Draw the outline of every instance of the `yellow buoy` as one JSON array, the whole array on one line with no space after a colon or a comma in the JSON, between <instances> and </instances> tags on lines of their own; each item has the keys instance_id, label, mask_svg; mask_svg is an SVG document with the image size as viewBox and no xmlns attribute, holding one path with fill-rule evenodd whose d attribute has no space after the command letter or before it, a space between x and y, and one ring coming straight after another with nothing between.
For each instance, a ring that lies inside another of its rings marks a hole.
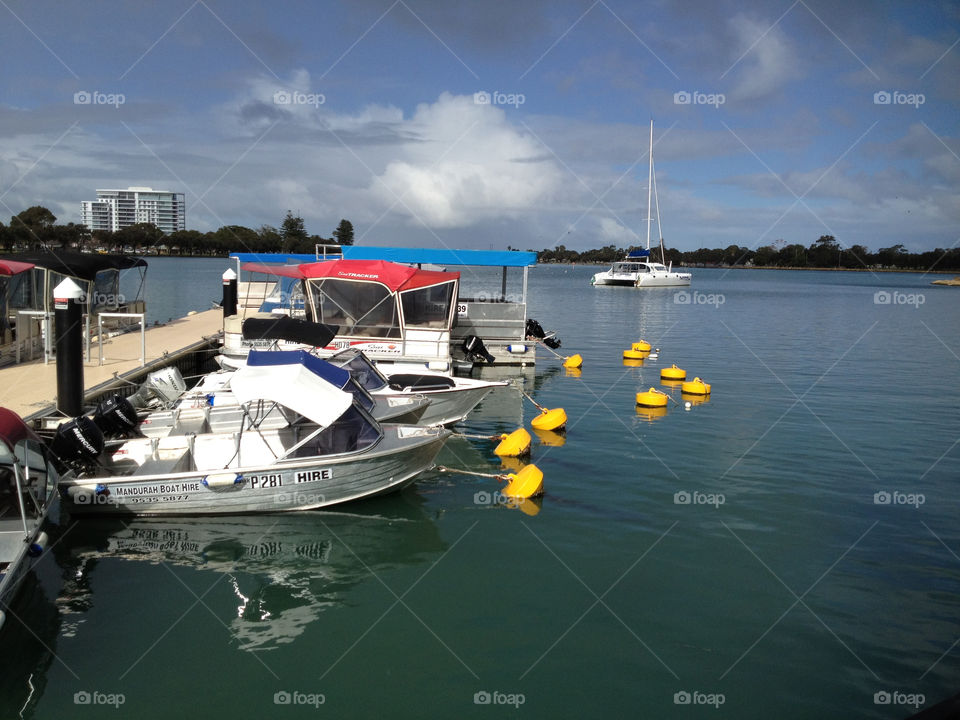
<instances>
[{"instance_id":1,"label":"yellow buoy","mask_svg":"<svg viewBox=\"0 0 960 720\"><path fill-rule=\"evenodd\" d=\"M624 358L622 362L624 367L643 367L644 363L644 359L632 359Z\"/></svg>"},{"instance_id":2,"label":"yellow buoy","mask_svg":"<svg viewBox=\"0 0 960 720\"><path fill-rule=\"evenodd\" d=\"M652 349L652 345L642 340L632 344L632 350L636 351L649 353Z\"/></svg>"},{"instance_id":3,"label":"yellow buoy","mask_svg":"<svg viewBox=\"0 0 960 720\"><path fill-rule=\"evenodd\" d=\"M685 394L704 396L711 394L711 385L702 381L699 377L695 377L694 381L684 382L681 387L681 392Z\"/></svg>"},{"instance_id":4,"label":"yellow buoy","mask_svg":"<svg viewBox=\"0 0 960 720\"><path fill-rule=\"evenodd\" d=\"M580 368L583 363L583 359L580 354L576 354L567 358L566 358L563 364L563 367L568 368Z\"/></svg>"},{"instance_id":5,"label":"yellow buoy","mask_svg":"<svg viewBox=\"0 0 960 720\"><path fill-rule=\"evenodd\" d=\"M636 394L636 404L643 407L650 408L655 408L666 407L668 400L667 395L658 391L654 388L651 388L647 391L641 392Z\"/></svg>"},{"instance_id":6,"label":"yellow buoy","mask_svg":"<svg viewBox=\"0 0 960 720\"><path fill-rule=\"evenodd\" d=\"M623 359L628 360L642 360L649 356L649 351L642 351L631 349L623 351Z\"/></svg>"},{"instance_id":7,"label":"yellow buoy","mask_svg":"<svg viewBox=\"0 0 960 720\"><path fill-rule=\"evenodd\" d=\"M565 435L557 431L534 428L534 434L539 438L541 445L552 447L562 447L566 442Z\"/></svg>"},{"instance_id":8,"label":"yellow buoy","mask_svg":"<svg viewBox=\"0 0 960 720\"><path fill-rule=\"evenodd\" d=\"M543 473L535 465L531 464L526 466L517 473L508 475L509 482L502 492L503 495L514 498L528 498L537 496L543 493Z\"/></svg>"},{"instance_id":9,"label":"yellow buoy","mask_svg":"<svg viewBox=\"0 0 960 720\"><path fill-rule=\"evenodd\" d=\"M565 411L561 408L556 408L552 409L544 409L540 415L531 420L531 425L534 429L549 430L557 430L565 426L567 419Z\"/></svg>"},{"instance_id":10,"label":"yellow buoy","mask_svg":"<svg viewBox=\"0 0 960 720\"><path fill-rule=\"evenodd\" d=\"M686 379L686 371L677 367L675 364L668 368L663 368L661 371L661 380L682 381Z\"/></svg>"},{"instance_id":11,"label":"yellow buoy","mask_svg":"<svg viewBox=\"0 0 960 720\"><path fill-rule=\"evenodd\" d=\"M511 433L501 435L501 441L495 449L494 453L499 456L510 457L517 457L529 453L531 445L532 439L529 433L523 428L519 428Z\"/></svg>"}]
</instances>

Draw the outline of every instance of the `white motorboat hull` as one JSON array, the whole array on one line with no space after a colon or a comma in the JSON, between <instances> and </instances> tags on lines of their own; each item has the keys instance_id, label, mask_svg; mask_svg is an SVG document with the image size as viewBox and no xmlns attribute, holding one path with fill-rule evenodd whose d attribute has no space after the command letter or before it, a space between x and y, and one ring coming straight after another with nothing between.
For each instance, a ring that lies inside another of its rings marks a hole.
<instances>
[{"instance_id":1,"label":"white motorboat hull","mask_svg":"<svg viewBox=\"0 0 960 720\"><path fill-rule=\"evenodd\" d=\"M60 479L60 490L64 507L71 513L134 515L219 515L281 512L316 509L399 490L413 482L418 474L430 468L450 432L441 428L420 428L383 425L384 436L375 447L359 452L297 458L250 466L232 466L225 469L205 470L190 469L178 472L91 477L66 476Z\"/></svg>"},{"instance_id":2,"label":"white motorboat hull","mask_svg":"<svg viewBox=\"0 0 960 720\"><path fill-rule=\"evenodd\" d=\"M464 420L471 411L495 388L506 386L507 382L491 382L461 378L455 378L456 386L446 390L425 391L417 390L431 401L417 422L418 425L450 425ZM395 393L402 397L405 393ZM374 393L375 397L380 393Z\"/></svg>"}]
</instances>

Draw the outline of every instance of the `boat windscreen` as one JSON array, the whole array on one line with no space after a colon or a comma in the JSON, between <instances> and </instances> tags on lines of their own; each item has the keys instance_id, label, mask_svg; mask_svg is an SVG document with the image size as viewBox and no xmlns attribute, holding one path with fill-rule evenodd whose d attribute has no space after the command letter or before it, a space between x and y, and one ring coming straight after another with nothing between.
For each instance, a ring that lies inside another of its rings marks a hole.
<instances>
[{"instance_id":1,"label":"boat windscreen","mask_svg":"<svg viewBox=\"0 0 960 720\"><path fill-rule=\"evenodd\" d=\"M386 386L388 382L386 378L361 351L354 349L346 349L329 358L329 362L348 371L355 380L369 392L373 392Z\"/></svg>"},{"instance_id":2,"label":"boat windscreen","mask_svg":"<svg viewBox=\"0 0 960 720\"><path fill-rule=\"evenodd\" d=\"M453 298L455 282L451 281L437 285L400 292L404 321L407 326L446 329L450 319L450 309Z\"/></svg>"},{"instance_id":3,"label":"boat windscreen","mask_svg":"<svg viewBox=\"0 0 960 720\"><path fill-rule=\"evenodd\" d=\"M299 458L353 452L365 449L376 443L381 437L380 430L364 411L353 405L335 422L295 450L293 456Z\"/></svg>"},{"instance_id":4,"label":"boat windscreen","mask_svg":"<svg viewBox=\"0 0 960 720\"><path fill-rule=\"evenodd\" d=\"M109 269L98 272L95 278L90 306L96 311L116 311L120 304L120 271L113 269Z\"/></svg>"},{"instance_id":5,"label":"boat windscreen","mask_svg":"<svg viewBox=\"0 0 960 720\"><path fill-rule=\"evenodd\" d=\"M315 321L340 326L340 335L391 338L401 338L401 331L393 294L383 285L373 282L362 282L332 278L307 280L311 306Z\"/></svg>"}]
</instances>

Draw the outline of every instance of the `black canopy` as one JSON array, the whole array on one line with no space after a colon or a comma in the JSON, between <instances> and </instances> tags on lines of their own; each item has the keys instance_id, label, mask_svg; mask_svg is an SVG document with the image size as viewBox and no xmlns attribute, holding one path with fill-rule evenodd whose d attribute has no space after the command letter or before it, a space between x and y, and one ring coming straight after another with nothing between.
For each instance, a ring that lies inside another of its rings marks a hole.
<instances>
[{"instance_id":1,"label":"black canopy","mask_svg":"<svg viewBox=\"0 0 960 720\"><path fill-rule=\"evenodd\" d=\"M339 326L311 322L292 318L287 316L278 315L274 318L248 318L242 322L242 338L249 340L284 340L303 344L315 347L325 347L336 335L339 330Z\"/></svg>"},{"instance_id":2,"label":"black canopy","mask_svg":"<svg viewBox=\"0 0 960 720\"><path fill-rule=\"evenodd\" d=\"M147 266L146 260L132 256L113 254L91 254L68 250L57 249L25 252L5 256L1 259L32 263L40 268L48 269L58 273L90 281L94 280L100 271L112 269L120 270Z\"/></svg>"}]
</instances>

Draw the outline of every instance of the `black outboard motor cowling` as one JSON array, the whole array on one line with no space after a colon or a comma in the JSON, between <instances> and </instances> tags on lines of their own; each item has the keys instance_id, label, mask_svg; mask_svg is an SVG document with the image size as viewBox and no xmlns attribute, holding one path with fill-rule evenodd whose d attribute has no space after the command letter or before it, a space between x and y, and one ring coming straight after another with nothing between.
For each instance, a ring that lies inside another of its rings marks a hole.
<instances>
[{"instance_id":1,"label":"black outboard motor cowling","mask_svg":"<svg viewBox=\"0 0 960 720\"><path fill-rule=\"evenodd\" d=\"M527 338L541 341L547 346L552 349L558 349L561 345L561 341L555 337L555 331L549 333L545 332L539 322L529 317L526 322L525 334Z\"/></svg>"},{"instance_id":2,"label":"black outboard motor cowling","mask_svg":"<svg viewBox=\"0 0 960 720\"><path fill-rule=\"evenodd\" d=\"M105 437L112 437L116 438L140 435L138 428L138 418L136 412L128 399L119 395L113 395L99 403L93 417L93 421L102 432Z\"/></svg>"},{"instance_id":3,"label":"black outboard motor cowling","mask_svg":"<svg viewBox=\"0 0 960 720\"><path fill-rule=\"evenodd\" d=\"M69 468L79 471L93 465L104 449L104 437L100 429L92 419L86 416L81 416L59 426L50 445L50 452L59 471L63 472Z\"/></svg>"},{"instance_id":4,"label":"black outboard motor cowling","mask_svg":"<svg viewBox=\"0 0 960 720\"><path fill-rule=\"evenodd\" d=\"M488 352L484 344L480 338L474 335L469 335L464 338L461 346L468 359L475 360L478 358L483 358L490 364L495 361L495 357Z\"/></svg>"}]
</instances>

